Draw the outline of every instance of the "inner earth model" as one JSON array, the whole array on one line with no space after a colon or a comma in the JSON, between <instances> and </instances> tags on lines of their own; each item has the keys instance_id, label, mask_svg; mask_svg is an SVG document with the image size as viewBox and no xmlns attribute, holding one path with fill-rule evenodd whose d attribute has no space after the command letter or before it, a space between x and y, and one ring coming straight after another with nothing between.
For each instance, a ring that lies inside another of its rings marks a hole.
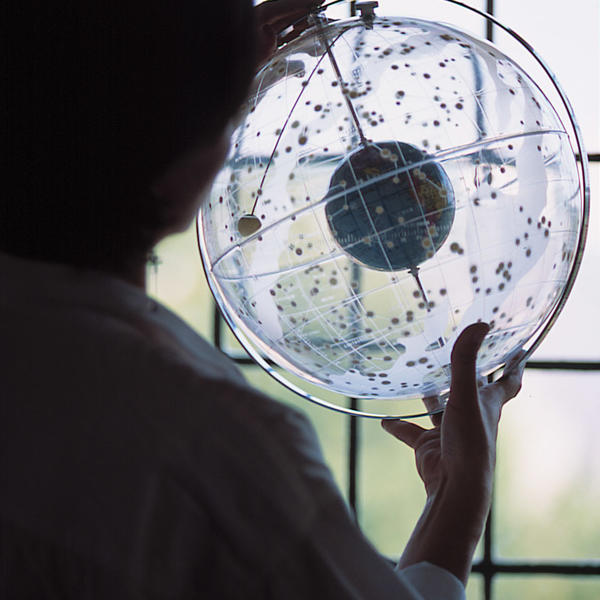
<instances>
[{"instance_id":1,"label":"inner earth model","mask_svg":"<svg viewBox=\"0 0 600 600\"><path fill-rule=\"evenodd\" d=\"M417 19L362 17L330 23L315 15L314 26L280 50L257 75L225 165L199 218L199 240L207 277L221 310L245 347L263 364L274 364L306 383L337 393L342 410L347 396L363 399L364 412L369 412L369 402L446 394L450 381L450 352L457 335L469 324L483 319L492 326L477 359L481 374L497 370L514 350L540 336L568 292L583 245L587 203L570 137L553 107L527 73L494 46L450 26Z\"/></svg>"}]
</instances>

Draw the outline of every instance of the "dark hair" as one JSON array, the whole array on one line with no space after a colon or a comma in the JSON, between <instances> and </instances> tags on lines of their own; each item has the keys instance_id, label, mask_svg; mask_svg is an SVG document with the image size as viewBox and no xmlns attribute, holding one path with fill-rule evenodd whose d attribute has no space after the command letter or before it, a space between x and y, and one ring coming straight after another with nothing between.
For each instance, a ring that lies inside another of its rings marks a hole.
<instances>
[{"instance_id":1,"label":"dark hair","mask_svg":"<svg viewBox=\"0 0 600 600\"><path fill-rule=\"evenodd\" d=\"M16 0L4 11L2 73L0 96L2 163L2 196L0 202L0 249L24 257L96 267L111 267L134 252L146 252L155 240L158 227L158 200L149 193L150 183L172 160L195 145L217 139L247 93L254 69L253 9L251 0L146 0L75 0L59 3Z\"/></svg>"}]
</instances>

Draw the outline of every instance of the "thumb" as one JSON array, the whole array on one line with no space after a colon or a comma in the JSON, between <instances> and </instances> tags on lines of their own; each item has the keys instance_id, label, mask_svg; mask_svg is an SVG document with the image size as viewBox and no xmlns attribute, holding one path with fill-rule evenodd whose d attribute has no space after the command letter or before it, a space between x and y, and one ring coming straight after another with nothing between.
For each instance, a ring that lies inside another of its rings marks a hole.
<instances>
[{"instance_id":1,"label":"thumb","mask_svg":"<svg viewBox=\"0 0 600 600\"><path fill-rule=\"evenodd\" d=\"M490 328L488 324L480 322L470 325L462 331L455 343L451 355L451 387L448 405L453 405L459 402L463 404L470 401L477 402L477 389L476 366L477 353Z\"/></svg>"}]
</instances>

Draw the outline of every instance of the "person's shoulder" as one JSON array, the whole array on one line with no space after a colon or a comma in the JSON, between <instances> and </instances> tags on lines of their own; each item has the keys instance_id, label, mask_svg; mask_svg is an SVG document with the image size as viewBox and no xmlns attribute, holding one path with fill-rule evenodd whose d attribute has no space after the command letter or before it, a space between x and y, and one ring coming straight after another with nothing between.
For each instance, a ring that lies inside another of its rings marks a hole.
<instances>
[{"instance_id":1,"label":"person's shoulder","mask_svg":"<svg viewBox=\"0 0 600 600\"><path fill-rule=\"evenodd\" d=\"M151 387L151 397L144 402L144 411L154 411L157 420L177 433L180 443L186 443L192 457L203 456L212 461L211 469L215 468L215 461L221 461L221 470L252 472L253 476L249 484L261 487L294 490L295 495L306 500L309 495L330 494L335 487L330 470L325 463L315 430L310 420L302 411L271 397L243 382L229 378L207 377L200 373L191 362L173 359L158 350Z\"/></svg>"},{"instance_id":2,"label":"person's shoulder","mask_svg":"<svg viewBox=\"0 0 600 600\"><path fill-rule=\"evenodd\" d=\"M313 426L302 412L267 396L255 388L229 380L202 377L187 362L169 363L167 378L162 374L150 397L138 406L147 420L154 423L173 444L175 469L185 474L182 479L194 495L201 494L205 503L214 502L214 510L220 512L227 506L226 522L238 522L239 527L253 529L259 525L281 544L303 536L317 511L321 496L337 494L330 470L325 464ZM290 537L287 541L280 538L278 531ZM172 383L172 388L167 397L163 393ZM165 388L166 380L172 382Z\"/></svg>"},{"instance_id":3,"label":"person's shoulder","mask_svg":"<svg viewBox=\"0 0 600 600\"><path fill-rule=\"evenodd\" d=\"M170 408L183 414L194 415L206 426L217 432L220 437L235 436L254 437L262 443L293 445L297 442L311 444L316 441L312 424L303 412L267 395L246 382L242 376L232 376L228 369L221 372L207 372L206 366L192 361L188 356L170 353L161 347L147 350L151 356L147 358L147 365L152 365L148 383L152 389L151 396L167 397ZM230 360L223 356L222 361Z\"/></svg>"}]
</instances>

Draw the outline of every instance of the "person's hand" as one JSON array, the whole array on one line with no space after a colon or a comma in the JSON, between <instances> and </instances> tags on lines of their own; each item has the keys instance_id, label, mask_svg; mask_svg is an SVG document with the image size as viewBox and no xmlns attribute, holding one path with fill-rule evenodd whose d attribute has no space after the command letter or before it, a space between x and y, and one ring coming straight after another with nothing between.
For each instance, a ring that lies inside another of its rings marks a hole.
<instances>
[{"instance_id":1,"label":"person's hand","mask_svg":"<svg viewBox=\"0 0 600 600\"><path fill-rule=\"evenodd\" d=\"M268 0L256 6L255 13L257 32L257 63L260 67L275 51L280 43L289 42L299 35L307 26L307 16L314 7L322 4L323 0ZM280 40L278 35L293 25L293 29Z\"/></svg>"},{"instance_id":2,"label":"person's hand","mask_svg":"<svg viewBox=\"0 0 600 600\"><path fill-rule=\"evenodd\" d=\"M399 420L383 420L382 425L387 431L414 449L418 471L425 485L427 496L426 506L400 561L401 566L427 561L445 568L466 583L474 550L483 530L490 504L495 463L498 425L503 405L520 391L525 354L522 350L508 362L500 379L492 384L479 386L476 373L476 359L478 350L489 329L487 324L477 323L465 328L454 345L451 357L452 378L450 395L443 415L433 415L434 428L428 430L410 422Z\"/></svg>"},{"instance_id":3,"label":"person's hand","mask_svg":"<svg viewBox=\"0 0 600 600\"><path fill-rule=\"evenodd\" d=\"M436 493L442 485L475 485L480 489L491 486L495 460L498 425L503 405L517 394L521 386L524 351L517 353L506 365L503 376L492 384L479 386L476 373L476 359L478 350L489 329L488 324L476 323L466 328L455 342L451 357L452 384L449 399L443 415L435 415L431 418L435 426L429 430L410 422L399 420L385 420L381 423L387 431L413 448L415 453L418 472L424 483L428 496Z\"/></svg>"}]
</instances>

